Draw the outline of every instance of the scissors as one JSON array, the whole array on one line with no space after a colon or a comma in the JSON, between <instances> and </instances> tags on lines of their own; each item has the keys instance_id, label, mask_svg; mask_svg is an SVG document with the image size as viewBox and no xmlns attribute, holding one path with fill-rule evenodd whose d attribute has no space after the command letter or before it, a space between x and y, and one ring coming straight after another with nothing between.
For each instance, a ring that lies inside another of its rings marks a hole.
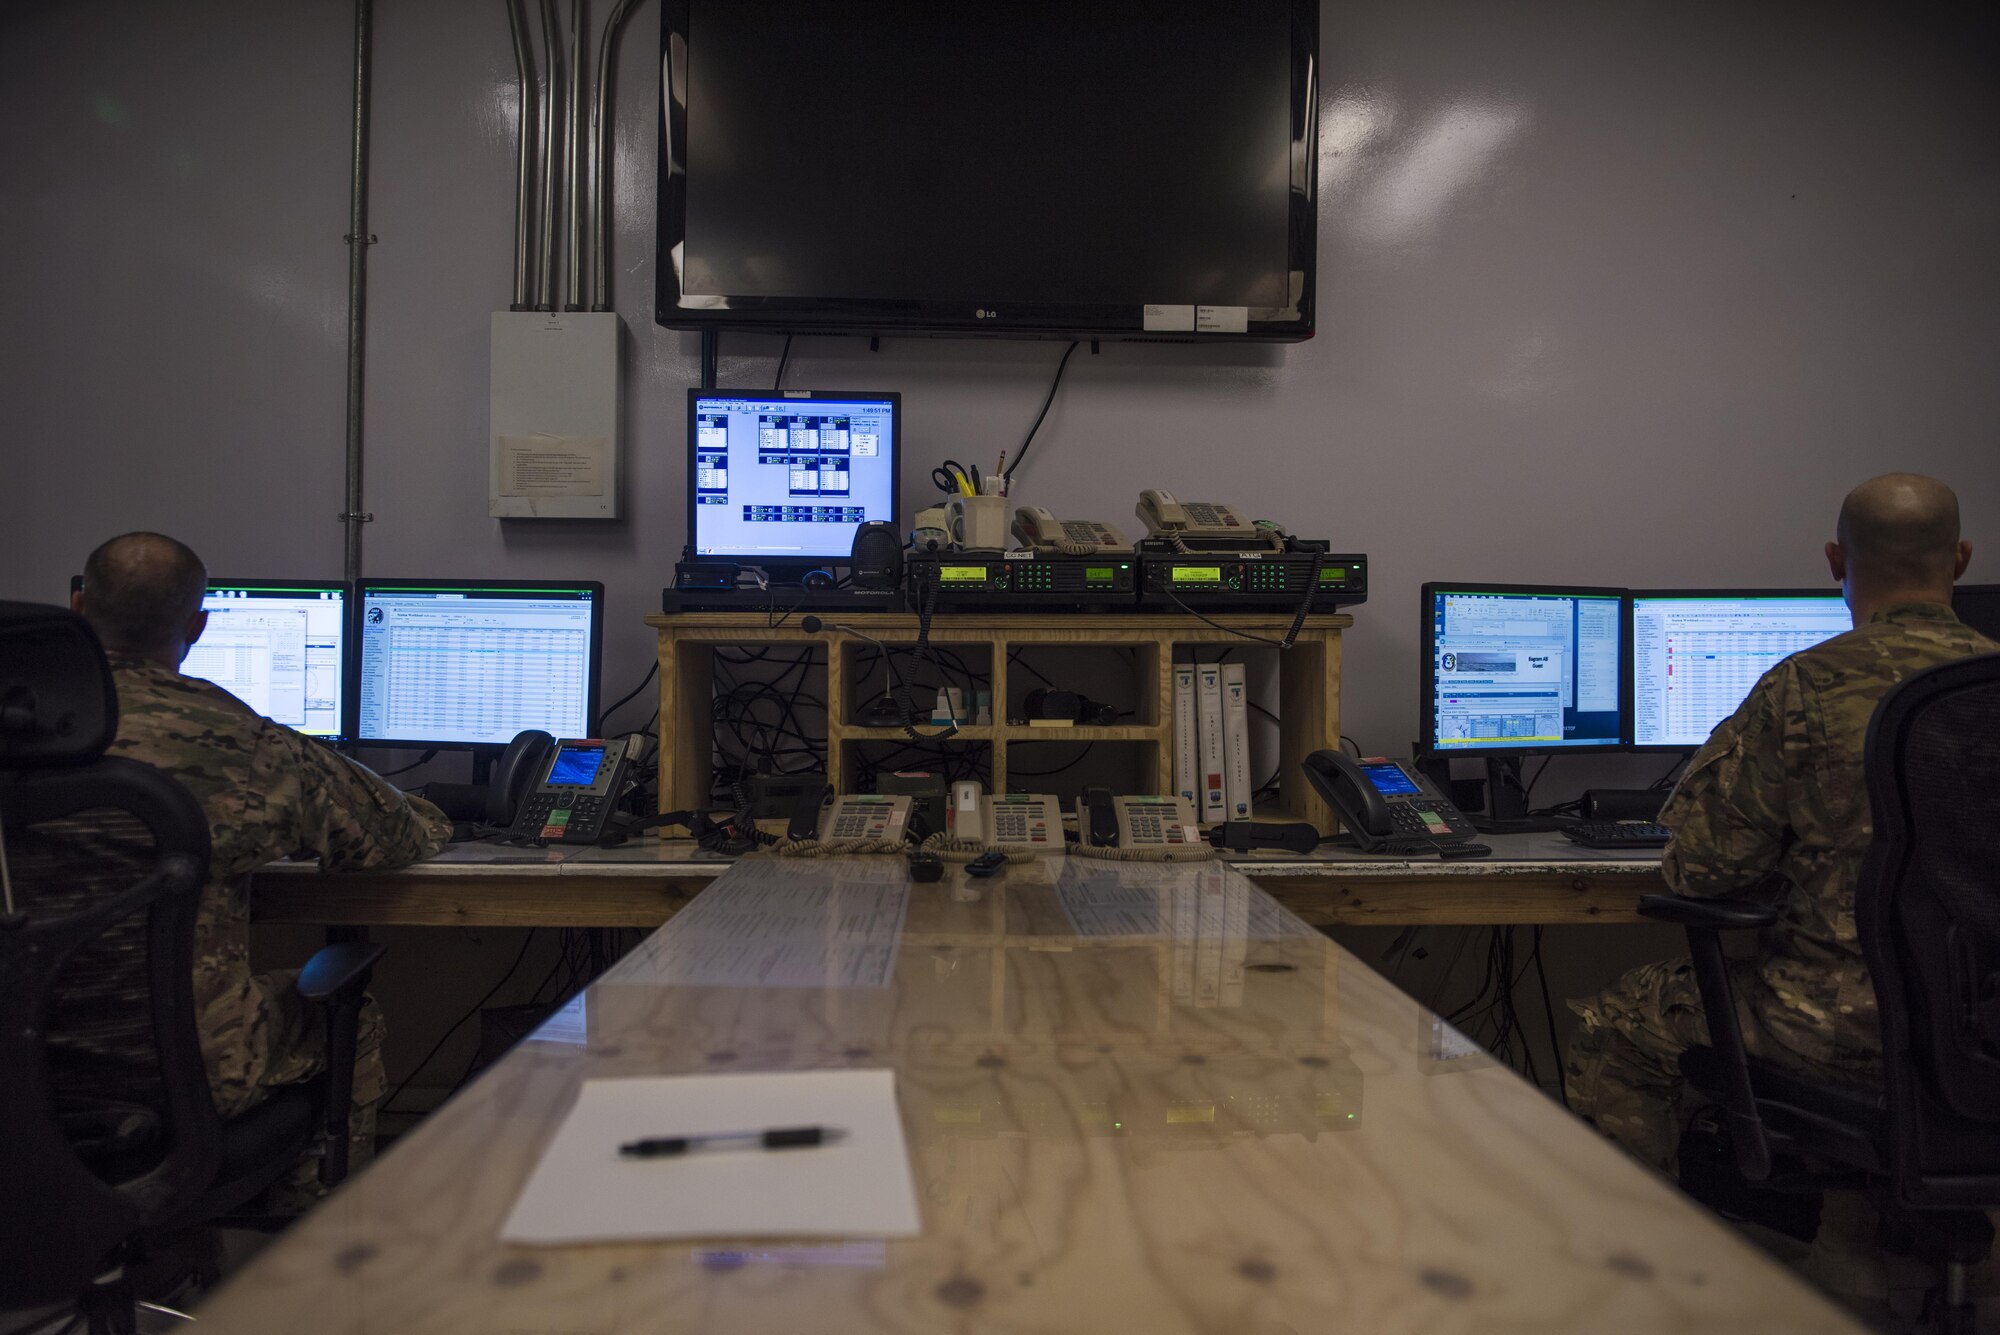
<instances>
[{"instance_id":1,"label":"scissors","mask_svg":"<svg viewBox=\"0 0 2000 1335\"><path fill-rule=\"evenodd\" d=\"M976 465L966 466L948 458L931 471L932 480L939 490L948 496L955 495L973 496L978 495L981 481L980 471Z\"/></svg>"}]
</instances>

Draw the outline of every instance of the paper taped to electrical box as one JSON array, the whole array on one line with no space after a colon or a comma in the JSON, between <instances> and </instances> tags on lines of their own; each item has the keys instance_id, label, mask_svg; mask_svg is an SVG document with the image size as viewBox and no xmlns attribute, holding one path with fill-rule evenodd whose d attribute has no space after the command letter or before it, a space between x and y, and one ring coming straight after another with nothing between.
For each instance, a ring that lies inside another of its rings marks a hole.
<instances>
[{"instance_id":1,"label":"paper taped to electrical box","mask_svg":"<svg viewBox=\"0 0 2000 1335\"><path fill-rule=\"evenodd\" d=\"M584 437L536 434L524 436L502 436L498 438L501 461L498 495L511 498L600 497L606 495L608 440L604 436Z\"/></svg>"}]
</instances>

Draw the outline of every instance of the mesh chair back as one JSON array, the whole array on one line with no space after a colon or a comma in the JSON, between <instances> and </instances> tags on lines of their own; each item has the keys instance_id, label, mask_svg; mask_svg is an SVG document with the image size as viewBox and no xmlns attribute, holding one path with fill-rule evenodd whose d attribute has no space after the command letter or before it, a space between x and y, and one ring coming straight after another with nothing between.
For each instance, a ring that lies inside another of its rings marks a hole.
<instances>
[{"instance_id":1,"label":"mesh chair back","mask_svg":"<svg viewBox=\"0 0 2000 1335\"><path fill-rule=\"evenodd\" d=\"M1874 836L1857 899L1857 924L1876 987L1882 1021L1894 1175L1904 1202L1915 1207L1958 1208L2000 1204L2000 654L1942 665L1909 678L1886 696L1871 722L1865 751Z\"/></svg>"},{"instance_id":2,"label":"mesh chair back","mask_svg":"<svg viewBox=\"0 0 2000 1335\"><path fill-rule=\"evenodd\" d=\"M101 755L115 728L115 698L104 658L81 620L63 610L0 604L0 850L7 900L0 910L0 1174L13 1207L0 1212L0 1310L66 1302L88 1285L120 1241L197 1195L214 1175L220 1158L220 1126L208 1090L193 1010L191 955L195 917L210 850L206 815L184 788L150 766Z\"/></svg>"}]
</instances>

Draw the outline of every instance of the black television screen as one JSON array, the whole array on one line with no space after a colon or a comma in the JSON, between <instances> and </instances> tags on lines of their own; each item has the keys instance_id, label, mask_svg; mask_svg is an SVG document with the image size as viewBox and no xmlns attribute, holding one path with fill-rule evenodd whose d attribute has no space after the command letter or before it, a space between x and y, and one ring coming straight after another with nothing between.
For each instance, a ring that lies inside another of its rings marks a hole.
<instances>
[{"instance_id":1,"label":"black television screen","mask_svg":"<svg viewBox=\"0 0 2000 1335\"><path fill-rule=\"evenodd\" d=\"M1111 3L987 0L965 5L918 0L668 0L664 7L657 320L668 327L1075 336L1300 339L1313 333L1317 24L1315 0L1115 0Z\"/></svg>"}]
</instances>

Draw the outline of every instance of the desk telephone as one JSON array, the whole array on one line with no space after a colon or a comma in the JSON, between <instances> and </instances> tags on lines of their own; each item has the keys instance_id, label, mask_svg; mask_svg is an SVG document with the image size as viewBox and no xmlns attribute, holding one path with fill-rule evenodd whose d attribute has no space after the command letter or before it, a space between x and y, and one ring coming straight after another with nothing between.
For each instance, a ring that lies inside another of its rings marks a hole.
<instances>
[{"instance_id":1,"label":"desk telephone","mask_svg":"<svg viewBox=\"0 0 2000 1335\"><path fill-rule=\"evenodd\" d=\"M1178 544L1190 541L1209 542L1252 542L1282 547L1284 532L1275 524L1247 522L1237 510L1227 505L1213 502L1180 502L1170 493L1155 488L1141 491L1135 514L1146 524L1149 536Z\"/></svg>"},{"instance_id":2,"label":"desk telephone","mask_svg":"<svg viewBox=\"0 0 2000 1335\"><path fill-rule=\"evenodd\" d=\"M1022 507L1016 510L1013 528L1017 541L1038 551L1075 555L1090 555L1112 552L1128 553L1133 549L1116 528L1095 520L1059 520L1048 510L1037 507Z\"/></svg>"},{"instance_id":3,"label":"desk telephone","mask_svg":"<svg viewBox=\"0 0 2000 1335\"><path fill-rule=\"evenodd\" d=\"M829 786L822 782L808 786L794 807L786 835L792 841L874 840L899 841L905 837L914 803L909 795L859 794L830 795Z\"/></svg>"},{"instance_id":4,"label":"desk telephone","mask_svg":"<svg viewBox=\"0 0 2000 1335\"><path fill-rule=\"evenodd\" d=\"M1492 850L1473 841L1474 827L1422 774L1404 762L1381 757L1354 760L1336 749L1312 752L1303 763L1305 775L1314 788L1333 806L1361 851L1385 853L1435 852L1446 858L1483 856Z\"/></svg>"},{"instance_id":5,"label":"desk telephone","mask_svg":"<svg viewBox=\"0 0 2000 1335\"><path fill-rule=\"evenodd\" d=\"M517 737L496 767L494 789L504 792L518 784L524 787L509 823L513 837L565 843L598 843L611 826L629 766L631 743L625 739L554 739L543 733L527 733Z\"/></svg>"},{"instance_id":6,"label":"desk telephone","mask_svg":"<svg viewBox=\"0 0 2000 1335\"><path fill-rule=\"evenodd\" d=\"M1178 795L1148 796L1116 796L1103 787L1086 788L1076 807L1080 851L1109 850L1135 858L1157 857L1163 860L1208 857L1213 851L1203 838L1190 801Z\"/></svg>"},{"instance_id":7,"label":"desk telephone","mask_svg":"<svg viewBox=\"0 0 2000 1335\"><path fill-rule=\"evenodd\" d=\"M950 833L954 839L990 848L1027 850L1037 852L1061 852L1065 845L1060 799L1048 794L1013 794L991 795L981 793L978 784L963 780L953 787Z\"/></svg>"}]
</instances>

